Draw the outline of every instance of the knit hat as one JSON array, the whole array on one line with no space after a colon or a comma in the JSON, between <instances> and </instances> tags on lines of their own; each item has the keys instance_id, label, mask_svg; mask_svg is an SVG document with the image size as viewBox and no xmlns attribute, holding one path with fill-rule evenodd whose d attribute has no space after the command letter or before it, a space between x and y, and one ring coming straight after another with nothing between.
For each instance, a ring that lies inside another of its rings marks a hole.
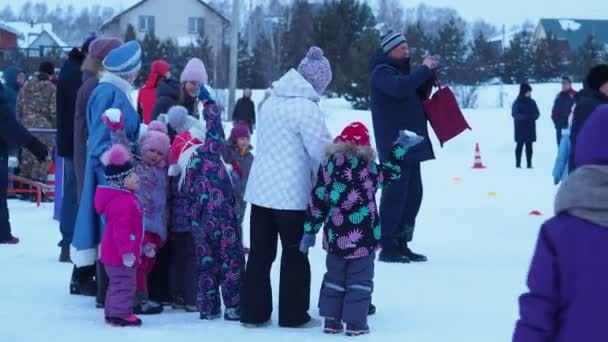
<instances>
[{"instance_id":1,"label":"knit hat","mask_svg":"<svg viewBox=\"0 0 608 342\"><path fill-rule=\"evenodd\" d=\"M167 115L169 124L178 134L188 130L192 127L192 122L187 118L189 117L188 112L186 108L182 106L174 106L169 109Z\"/></svg>"},{"instance_id":2,"label":"knit hat","mask_svg":"<svg viewBox=\"0 0 608 342\"><path fill-rule=\"evenodd\" d=\"M312 85L319 95L323 94L333 78L331 67L329 61L324 56L323 50L318 47L311 47L306 56L300 63L297 69L298 72Z\"/></svg>"},{"instance_id":3,"label":"knit hat","mask_svg":"<svg viewBox=\"0 0 608 342\"><path fill-rule=\"evenodd\" d=\"M103 67L109 72L119 76L129 76L138 72L141 68L142 61L141 58L141 45L136 41L132 41L127 43L126 43L119 47L112 50L103 61Z\"/></svg>"},{"instance_id":4,"label":"knit hat","mask_svg":"<svg viewBox=\"0 0 608 342\"><path fill-rule=\"evenodd\" d=\"M335 138L334 143L348 143L353 144L359 146L371 146L369 130L367 128L363 123L359 122L353 122L345 128L339 136Z\"/></svg>"},{"instance_id":5,"label":"knit hat","mask_svg":"<svg viewBox=\"0 0 608 342\"><path fill-rule=\"evenodd\" d=\"M402 44L407 42L407 41L404 35L398 32L392 30L388 30L381 38L381 45L382 51L386 54L390 53L393 50Z\"/></svg>"},{"instance_id":6,"label":"knit hat","mask_svg":"<svg viewBox=\"0 0 608 342\"><path fill-rule=\"evenodd\" d=\"M167 158L170 147L171 142L169 137L167 134L167 129L165 125L161 122L156 120L151 122L148 126L147 132L141 137L140 141L140 145L141 153L144 154L150 150L155 150L162 154L162 155ZM164 162L159 166L164 167L165 163Z\"/></svg>"},{"instance_id":7,"label":"knit hat","mask_svg":"<svg viewBox=\"0 0 608 342\"><path fill-rule=\"evenodd\" d=\"M146 86L153 88L157 86L158 80L165 77L165 75L169 72L171 67L169 63L163 60L155 60L151 65L151 69L150 73L146 82Z\"/></svg>"},{"instance_id":8,"label":"knit hat","mask_svg":"<svg viewBox=\"0 0 608 342\"><path fill-rule=\"evenodd\" d=\"M230 137L229 139L231 143L236 144L237 140L240 138L250 138L250 131L248 127L244 125L238 125L231 129Z\"/></svg>"},{"instance_id":9,"label":"knit hat","mask_svg":"<svg viewBox=\"0 0 608 342\"><path fill-rule=\"evenodd\" d=\"M133 165L131 161L131 157L129 152L125 146L120 144L115 144L110 147L110 149L103 154L101 160L104 166L104 172L106 181L108 185L120 188L124 188L124 179L129 176L129 174L133 172Z\"/></svg>"},{"instance_id":10,"label":"knit hat","mask_svg":"<svg viewBox=\"0 0 608 342\"><path fill-rule=\"evenodd\" d=\"M96 35L93 33L85 40L80 50L81 50L82 53L88 54L89 52L90 44L96 39Z\"/></svg>"},{"instance_id":11,"label":"knit hat","mask_svg":"<svg viewBox=\"0 0 608 342\"><path fill-rule=\"evenodd\" d=\"M600 64L592 68L586 78L586 83L591 89L598 90L606 83L608 83L608 64Z\"/></svg>"},{"instance_id":12,"label":"knit hat","mask_svg":"<svg viewBox=\"0 0 608 342\"><path fill-rule=\"evenodd\" d=\"M197 58L193 58L188 62L183 71L180 78L181 83L189 82L193 82L199 84L203 84L207 83L208 78L206 69L204 64L201 60Z\"/></svg>"},{"instance_id":13,"label":"knit hat","mask_svg":"<svg viewBox=\"0 0 608 342\"><path fill-rule=\"evenodd\" d=\"M520 84L520 90L519 94L520 96L524 96L527 93L532 91L532 87L527 83L524 83Z\"/></svg>"},{"instance_id":14,"label":"knit hat","mask_svg":"<svg viewBox=\"0 0 608 342\"><path fill-rule=\"evenodd\" d=\"M52 63L48 61L43 61L39 66L38 72L51 76L54 75L55 71L55 67L54 67L53 63Z\"/></svg>"},{"instance_id":15,"label":"knit hat","mask_svg":"<svg viewBox=\"0 0 608 342\"><path fill-rule=\"evenodd\" d=\"M116 38L100 37L92 41L89 47L89 52L88 56L96 60L103 61L108 55L111 51L123 45L123 40Z\"/></svg>"}]
</instances>

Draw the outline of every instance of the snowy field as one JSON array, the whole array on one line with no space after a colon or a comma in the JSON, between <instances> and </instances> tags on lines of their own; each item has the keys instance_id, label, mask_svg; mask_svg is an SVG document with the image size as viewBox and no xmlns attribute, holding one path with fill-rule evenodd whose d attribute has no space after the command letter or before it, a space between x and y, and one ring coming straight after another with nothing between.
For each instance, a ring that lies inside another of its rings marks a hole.
<instances>
[{"instance_id":1,"label":"snowy field","mask_svg":"<svg viewBox=\"0 0 608 342\"><path fill-rule=\"evenodd\" d=\"M465 111L472 129L441 149L435 142L437 160L423 164L425 197L415 236L414 249L428 255L429 263L402 265L376 264L374 303L378 306L378 314L370 319L371 335L357 339L363 341L447 341L494 342L510 340L517 316L517 298L525 289L525 277L540 224L550 215L555 188L552 184L551 172L556 151L554 131L550 118L551 104L559 88L558 84L536 85L533 95L543 113L538 125L539 141L535 146L535 170L515 170L514 165L513 125L510 115L510 104L517 93L517 87L504 87L506 108L497 108L500 86L480 90L480 109ZM249 330L235 323L199 321L197 314L189 314L168 310L160 316L144 317L144 326L139 329L120 329L107 327L103 321L103 311L95 308L93 299L68 295L68 283L72 266L57 262L58 223L51 220L52 204L37 208L32 204L12 200L9 204L14 232L22 241L21 245L0 247L1 276L0 281L0 341L12 342L49 340L94 342L143 341L147 342L186 341L334 341L343 337L325 336L318 328L305 330L277 328L275 312L273 327ZM332 134L337 134L347 123L358 120L372 126L369 112L352 111L342 99L329 99L322 102ZM310 252L313 272L311 307L314 314L324 268L324 253L319 247ZM480 143L485 170L471 170L476 142ZM275 263L273 284L276 298L278 268ZM529 216L532 210L542 211L543 217Z\"/></svg>"}]
</instances>

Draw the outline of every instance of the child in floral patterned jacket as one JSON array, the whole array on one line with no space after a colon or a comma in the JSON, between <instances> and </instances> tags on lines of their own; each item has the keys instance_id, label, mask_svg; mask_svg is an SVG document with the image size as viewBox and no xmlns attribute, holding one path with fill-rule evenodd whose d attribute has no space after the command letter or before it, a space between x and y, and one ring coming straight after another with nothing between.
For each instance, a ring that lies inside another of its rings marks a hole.
<instances>
[{"instance_id":1,"label":"child in floral patterned jacket","mask_svg":"<svg viewBox=\"0 0 608 342\"><path fill-rule=\"evenodd\" d=\"M376 201L376 191L401 177L401 166L410 148L420 143L423 138L407 131L401 132L393 147L390 160L380 165L375 164L375 152L371 146L368 129L360 121L349 125L328 149L328 158L320 168L307 213L307 220L304 227L305 234L300 245L300 251L306 253L315 243L316 233L324 226L324 246L328 252L326 261L327 271L322 286L319 304L321 316L325 317L325 333L334 334L341 333L344 329L343 322L347 324L346 335L355 336L369 333L367 318L373 287L373 281L375 253L380 244L381 230Z\"/></svg>"}]
</instances>

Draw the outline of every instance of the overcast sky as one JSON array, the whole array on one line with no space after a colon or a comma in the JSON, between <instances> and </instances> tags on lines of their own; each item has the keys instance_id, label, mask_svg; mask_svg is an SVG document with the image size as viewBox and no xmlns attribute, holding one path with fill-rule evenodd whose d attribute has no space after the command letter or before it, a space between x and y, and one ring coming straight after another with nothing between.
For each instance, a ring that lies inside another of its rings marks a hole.
<instances>
[{"instance_id":1,"label":"overcast sky","mask_svg":"<svg viewBox=\"0 0 608 342\"><path fill-rule=\"evenodd\" d=\"M473 0L427 0L423 1L415 0L401 0L405 7L414 7L423 2L427 5L456 8L465 19L472 20L482 18L496 25L506 24L510 25L519 24L528 19L535 21L541 17L574 18L608 19L607 4L605 0L518 0L491 0L487 1ZM114 7L117 9L126 8L138 0L45 0L49 7L53 7L58 4L81 6L96 4L101 4ZM15 8L19 8L28 0L0 0L0 9L9 3ZM260 3L265 0L252 0L256 3ZM240 0L248 4L249 0ZM377 0L371 0L371 4Z\"/></svg>"}]
</instances>

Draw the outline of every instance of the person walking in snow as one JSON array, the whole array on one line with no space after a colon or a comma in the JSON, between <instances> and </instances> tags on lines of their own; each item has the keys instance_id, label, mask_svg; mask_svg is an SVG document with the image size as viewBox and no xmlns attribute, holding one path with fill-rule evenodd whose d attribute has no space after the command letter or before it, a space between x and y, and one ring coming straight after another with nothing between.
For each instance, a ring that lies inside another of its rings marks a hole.
<instances>
[{"instance_id":1,"label":"person walking in snow","mask_svg":"<svg viewBox=\"0 0 608 342\"><path fill-rule=\"evenodd\" d=\"M569 128L568 120L572 112L572 108L575 102L575 97L577 93L572 87L572 80L568 77L562 77L562 89L555 99L552 111L552 119L555 126L558 147L560 145L562 138L562 130Z\"/></svg>"},{"instance_id":2,"label":"person walking in snow","mask_svg":"<svg viewBox=\"0 0 608 342\"><path fill-rule=\"evenodd\" d=\"M84 179L87 148L88 131L86 115L88 103L92 93L99 84L99 77L101 77L103 68L102 62L109 53L123 44L122 40L114 38L109 38L101 37L94 40L89 46L89 51L82 65L82 84L77 93L74 120L74 133L73 140L74 148L73 155L74 169L76 178L77 196L78 203L80 206ZM96 266L94 264L82 267L74 266L70 282L70 294L77 295L95 296L97 292L97 285L95 280Z\"/></svg>"},{"instance_id":3,"label":"person walking in snow","mask_svg":"<svg viewBox=\"0 0 608 342\"><path fill-rule=\"evenodd\" d=\"M584 126L586 121L596 108L603 104L608 104L608 64L600 64L591 69L585 79L583 89L577 95L575 100L576 104L574 113L570 139L571 139L572 151L569 162L570 172L573 172L576 168L576 154L579 150L576 148L578 135Z\"/></svg>"},{"instance_id":4,"label":"person walking in snow","mask_svg":"<svg viewBox=\"0 0 608 342\"><path fill-rule=\"evenodd\" d=\"M149 124L152 120L151 116L155 106L157 97L157 91L160 83L165 80L170 79L171 75L170 71L171 67L169 63L163 60L157 60L152 63L150 72L144 86L139 90L137 108L142 120L143 124Z\"/></svg>"},{"instance_id":5,"label":"person walking in snow","mask_svg":"<svg viewBox=\"0 0 608 342\"><path fill-rule=\"evenodd\" d=\"M247 184L252 164L254 160L254 156L251 152L253 148L250 143L250 128L245 125L237 125L232 130L223 153L223 157L225 161L235 167L240 173L240 179L237 183L234 188L238 221L241 231L241 236L243 236L243 225L247 204L244 198ZM249 248L244 247L245 252L249 253Z\"/></svg>"},{"instance_id":6,"label":"person walking in snow","mask_svg":"<svg viewBox=\"0 0 608 342\"><path fill-rule=\"evenodd\" d=\"M54 84L50 82L50 77L55 72L53 64L49 62L42 62L39 67L38 71L34 77L26 82L19 92L17 100L17 110L20 114L19 119L24 126L29 129L52 129L56 128L56 88ZM42 182L46 182L50 160L42 163L40 163L34 155L26 151L22 156L22 161L20 165L20 175L30 179ZM44 136L40 135L39 138L46 146L49 151L54 151L55 139L51 136Z\"/></svg>"},{"instance_id":7,"label":"person walking in snow","mask_svg":"<svg viewBox=\"0 0 608 342\"><path fill-rule=\"evenodd\" d=\"M544 223L540 230L536 247L527 278L528 291L519 299L520 318L517 322L513 342L584 341L593 342L608 341L608 327L605 323L605 318L608 314L608 276L606 272L608 268L608 175L608 105L602 105L595 110L579 133L576 148L576 168L561 185L555 200L555 216Z\"/></svg>"},{"instance_id":8,"label":"person walking in snow","mask_svg":"<svg viewBox=\"0 0 608 342\"><path fill-rule=\"evenodd\" d=\"M376 253L381 241L381 227L376 204L376 191L400 179L402 168L406 166L405 159L410 147L418 144L424 139L410 132L401 132L392 149L389 159L380 165L375 163L376 154L370 143L369 130L361 122L355 122L346 127L327 150L327 158L319 169L315 186L312 190L300 251L307 254L309 248L315 245L316 235L324 226L323 246L327 249L326 265L327 269L322 285L319 303L320 315L325 318L324 332L330 334L342 333L344 329L343 322L346 322L346 335L355 336L369 333L367 319L373 288L374 264Z\"/></svg>"},{"instance_id":9,"label":"person walking in snow","mask_svg":"<svg viewBox=\"0 0 608 342\"><path fill-rule=\"evenodd\" d=\"M332 79L331 65L319 47L312 47L296 69L289 70L281 79L273 83L272 93L263 106L257 121L257 151L246 188L245 201L251 203L250 238L251 248L241 296L242 308L241 322L248 325L263 325L270 320L273 308L270 272L277 253L277 239L280 238L282 248L279 299L279 326L284 327L300 327L312 320L308 313L310 297L310 265L307 256L298 251L298 246L303 234L302 227L305 221L309 194L313 186L313 177L322 161L325 149L331 142L324 115L319 106L320 99Z\"/></svg>"},{"instance_id":10,"label":"person walking in snow","mask_svg":"<svg viewBox=\"0 0 608 342\"><path fill-rule=\"evenodd\" d=\"M409 163L403 171L404 176L393 186L382 191L380 207L380 216L382 220L382 250L379 257L379 261L400 263L421 262L428 260L425 256L413 252L409 246L413 239L417 216L421 207L423 192L421 169L421 163L435 158L428 132L427 118L422 102L434 77L434 71L438 66L437 60L432 57L425 58L422 66L410 73L410 59L408 43L403 35L389 30L382 38L381 46L370 60L371 108L377 151L382 162L389 160L393 140L398 134L399 130L409 130L425 138L424 142L408 154Z\"/></svg>"},{"instance_id":11,"label":"person walking in snow","mask_svg":"<svg viewBox=\"0 0 608 342\"><path fill-rule=\"evenodd\" d=\"M143 213L142 206L136 194L139 186L139 179L134 170L129 151L124 145L117 144L112 146L100 159L104 166L105 185L98 185L96 190L94 199L96 212L105 219L105 227L100 247L100 259L109 278L109 283L105 303L105 323L115 326L140 326L143 322L132 313L135 299L137 269L141 262L142 239L144 234L143 225Z\"/></svg>"},{"instance_id":12,"label":"person walking in snow","mask_svg":"<svg viewBox=\"0 0 608 342\"><path fill-rule=\"evenodd\" d=\"M22 125L17 120L15 116L14 107L10 104L7 96L5 88L0 81L0 245L5 244L19 244L19 239L12 235L7 202L8 174L9 164L9 148L23 146L29 150L37 159L40 163L46 161L48 154L46 146L35 137Z\"/></svg>"},{"instance_id":13,"label":"person walking in snow","mask_svg":"<svg viewBox=\"0 0 608 342\"><path fill-rule=\"evenodd\" d=\"M527 168L530 169L533 167L532 161L533 155L533 143L537 140L536 131L536 122L540 116L540 112L536 103L532 98L532 87L526 83L522 83L520 87L519 95L513 104L512 109L512 116L514 120L514 125L516 148L515 154L516 158L516 167L521 169L521 160L524 147L526 151Z\"/></svg>"},{"instance_id":14,"label":"person walking in snow","mask_svg":"<svg viewBox=\"0 0 608 342\"><path fill-rule=\"evenodd\" d=\"M134 41L125 44L111 51L103 61L104 71L98 85L90 96L86 114L88 133L86 163L83 189L75 227L71 257L77 267L95 265L97 257L97 249L103 229L103 222L95 210L93 201L95 188L100 185L105 185L106 180L103 174L103 165L100 160L101 155L111 147L111 130L107 127L102 118L102 114L111 108L116 108L123 114L123 129L126 137L131 144L137 144L140 126L139 116L135 110L131 97L133 90L133 84L141 67L141 49L140 44ZM97 285L98 294L97 305L103 306L105 291L105 284L103 270L98 268Z\"/></svg>"},{"instance_id":15,"label":"person walking in snow","mask_svg":"<svg viewBox=\"0 0 608 342\"><path fill-rule=\"evenodd\" d=\"M245 89L243 92L243 97L238 100L235 106L232 119L236 125L246 125L249 129L252 133L255 125L255 105L251 98L252 94L251 89Z\"/></svg>"}]
</instances>

